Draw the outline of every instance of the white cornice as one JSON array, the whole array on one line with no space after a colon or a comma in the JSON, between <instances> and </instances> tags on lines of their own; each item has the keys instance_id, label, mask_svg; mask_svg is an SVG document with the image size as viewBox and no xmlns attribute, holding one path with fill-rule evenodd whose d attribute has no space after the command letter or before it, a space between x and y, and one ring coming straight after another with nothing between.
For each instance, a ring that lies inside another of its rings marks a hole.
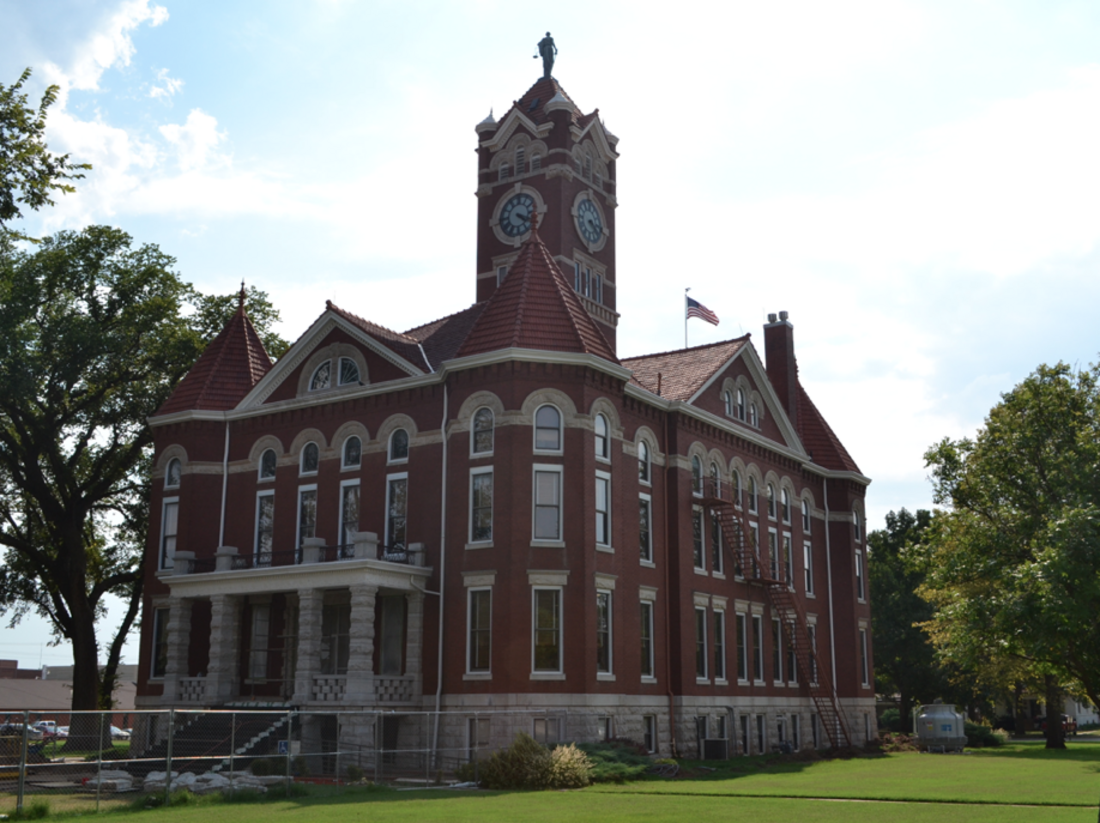
<instances>
[{"instance_id":1,"label":"white cornice","mask_svg":"<svg viewBox=\"0 0 1100 823\"><path fill-rule=\"evenodd\" d=\"M503 147L508 141L519 125L524 126L531 133L539 138L545 138L553 128L553 123L548 121L541 126L537 125L514 106L500 122L494 135L486 140L481 141L480 145L494 152Z\"/></svg>"},{"instance_id":2,"label":"white cornice","mask_svg":"<svg viewBox=\"0 0 1100 823\"><path fill-rule=\"evenodd\" d=\"M630 370L595 355L522 348L507 348L447 361L442 366L438 373L443 374L511 360L526 362L532 362L574 365L593 368L625 381L629 380L632 374Z\"/></svg>"},{"instance_id":3,"label":"white cornice","mask_svg":"<svg viewBox=\"0 0 1100 823\"><path fill-rule=\"evenodd\" d=\"M382 587L413 591L412 578L429 578L432 567L411 566L378 560L344 560L338 562L303 564L181 575L166 575L161 579L170 587L173 597L206 597L223 594L240 595L270 593L287 590L341 588L362 583L371 583Z\"/></svg>"},{"instance_id":4,"label":"white cornice","mask_svg":"<svg viewBox=\"0 0 1100 823\"><path fill-rule=\"evenodd\" d=\"M600 120L598 114L582 129L576 126L571 127L571 134L578 143L589 132L593 133L595 143L604 156L603 158L605 162L617 159L620 155L612 145Z\"/></svg>"}]
</instances>

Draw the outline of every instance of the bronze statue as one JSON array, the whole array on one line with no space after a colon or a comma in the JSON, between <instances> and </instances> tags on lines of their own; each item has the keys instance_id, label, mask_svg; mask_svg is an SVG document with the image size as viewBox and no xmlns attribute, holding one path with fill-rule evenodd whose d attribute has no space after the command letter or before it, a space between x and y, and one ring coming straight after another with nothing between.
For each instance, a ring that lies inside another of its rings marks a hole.
<instances>
[{"instance_id":1,"label":"bronze statue","mask_svg":"<svg viewBox=\"0 0 1100 823\"><path fill-rule=\"evenodd\" d=\"M533 57L541 56L543 61L543 78L550 78L557 51L554 41L549 31L545 37L539 42L537 47L539 54Z\"/></svg>"}]
</instances>

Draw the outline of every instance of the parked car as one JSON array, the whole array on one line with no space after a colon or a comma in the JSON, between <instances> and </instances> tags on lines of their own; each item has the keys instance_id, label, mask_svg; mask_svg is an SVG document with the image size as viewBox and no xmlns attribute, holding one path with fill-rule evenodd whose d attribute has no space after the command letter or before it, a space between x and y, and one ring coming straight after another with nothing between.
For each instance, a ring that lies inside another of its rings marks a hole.
<instances>
[{"instance_id":1,"label":"parked car","mask_svg":"<svg viewBox=\"0 0 1100 823\"><path fill-rule=\"evenodd\" d=\"M0 726L0 737L9 737L22 736L24 728L22 723L6 723ZM40 741L44 739L44 733L39 729L32 726L27 727L27 734L28 740L35 741Z\"/></svg>"},{"instance_id":2,"label":"parked car","mask_svg":"<svg viewBox=\"0 0 1100 823\"><path fill-rule=\"evenodd\" d=\"M130 740L131 733L128 731L113 725L110 727L111 735L113 740Z\"/></svg>"},{"instance_id":3,"label":"parked car","mask_svg":"<svg viewBox=\"0 0 1100 823\"><path fill-rule=\"evenodd\" d=\"M52 739L57 737L57 725L55 721L39 721L32 726L40 731L41 731L45 739Z\"/></svg>"},{"instance_id":4,"label":"parked car","mask_svg":"<svg viewBox=\"0 0 1100 823\"><path fill-rule=\"evenodd\" d=\"M1076 735L1077 731L1077 724L1075 719L1071 718L1067 714L1062 714L1062 726L1064 734L1069 734ZM1042 723L1040 727L1043 732L1047 732L1047 719L1044 717L1036 719Z\"/></svg>"},{"instance_id":5,"label":"parked car","mask_svg":"<svg viewBox=\"0 0 1100 823\"><path fill-rule=\"evenodd\" d=\"M56 737L59 739L67 739L69 735L69 726L58 726L56 729Z\"/></svg>"}]
</instances>

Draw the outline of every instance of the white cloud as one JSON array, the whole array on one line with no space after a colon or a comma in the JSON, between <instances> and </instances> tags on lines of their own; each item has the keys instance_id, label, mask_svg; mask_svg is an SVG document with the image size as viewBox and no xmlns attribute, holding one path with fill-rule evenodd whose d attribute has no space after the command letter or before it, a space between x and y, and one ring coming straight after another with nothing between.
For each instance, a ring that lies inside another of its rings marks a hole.
<instances>
[{"instance_id":1,"label":"white cloud","mask_svg":"<svg viewBox=\"0 0 1100 823\"><path fill-rule=\"evenodd\" d=\"M149 96L155 99L163 98L168 99L178 93L184 84L184 80L169 77L167 67L158 71L156 75L158 81L162 82L163 86L154 84L150 86Z\"/></svg>"},{"instance_id":2,"label":"white cloud","mask_svg":"<svg viewBox=\"0 0 1100 823\"><path fill-rule=\"evenodd\" d=\"M175 157L181 171L186 172L211 166L228 164L228 157L216 154L214 150L218 144L225 139L225 134L217 131L217 119L197 108L190 111L185 125L172 124L159 127L159 131L174 149Z\"/></svg>"}]
</instances>

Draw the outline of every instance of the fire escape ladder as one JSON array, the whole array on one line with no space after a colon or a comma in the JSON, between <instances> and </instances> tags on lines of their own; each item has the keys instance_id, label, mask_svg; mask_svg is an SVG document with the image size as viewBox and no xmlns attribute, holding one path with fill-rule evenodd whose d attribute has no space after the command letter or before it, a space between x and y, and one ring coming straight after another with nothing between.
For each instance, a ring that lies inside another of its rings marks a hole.
<instances>
[{"instance_id":1,"label":"fire escape ladder","mask_svg":"<svg viewBox=\"0 0 1100 823\"><path fill-rule=\"evenodd\" d=\"M704 489L702 503L718 521L724 539L735 564L735 572L748 583L762 588L775 616L780 618L786 640L795 659L800 681L813 701L823 728L833 747L849 747L852 742L826 666L820 664L802 606L787 579L787 573L782 555L776 559L778 574L771 577L770 559L756 542L744 518L738 515L731 499L728 486L707 479Z\"/></svg>"}]
</instances>

